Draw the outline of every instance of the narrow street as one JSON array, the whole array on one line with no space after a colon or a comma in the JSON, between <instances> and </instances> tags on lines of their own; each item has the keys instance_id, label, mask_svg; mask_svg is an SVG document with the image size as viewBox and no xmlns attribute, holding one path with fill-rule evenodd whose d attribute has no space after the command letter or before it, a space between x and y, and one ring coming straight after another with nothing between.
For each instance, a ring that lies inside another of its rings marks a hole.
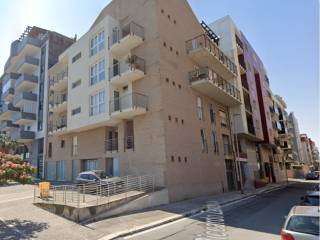
<instances>
[{"instance_id":1,"label":"narrow street","mask_svg":"<svg viewBox=\"0 0 320 240\"><path fill-rule=\"evenodd\" d=\"M315 183L296 183L291 185L285 189L272 192L261 195L249 201L230 210L224 210L225 223L228 237L229 240L279 240L279 233L284 222L284 218L288 213L292 206L298 204L302 195L308 190L312 189ZM187 240L195 239L197 237L204 236L205 230L206 213L202 213L189 218L185 218L176 222L171 223L131 236L124 239L142 240L146 239L151 240L161 240L165 239L172 240L176 240L180 239Z\"/></svg>"}]
</instances>

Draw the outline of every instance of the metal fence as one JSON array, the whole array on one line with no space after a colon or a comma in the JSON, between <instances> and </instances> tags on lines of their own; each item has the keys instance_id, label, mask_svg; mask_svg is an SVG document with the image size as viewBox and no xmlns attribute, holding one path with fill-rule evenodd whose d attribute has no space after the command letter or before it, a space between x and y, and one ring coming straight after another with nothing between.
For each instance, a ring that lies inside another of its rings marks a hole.
<instances>
[{"instance_id":1,"label":"metal fence","mask_svg":"<svg viewBox=\"0 0 320 240\"><path fill-rule=\"evenodd\" d=\"M99 181L90 183L82 184L60 185L57 186L51 185L49 190L46 195L41 195L41 190L35 185L34 192L34 202L44 202L57 204L68 205L80 208L81 207L91 206L103 204L109 204L115 201L125 199L149 192L153 192L155 188L155 181L154 176L147 175L143 176L132 176L118 177L104 181Z\"/></svg>"}]
</instances>

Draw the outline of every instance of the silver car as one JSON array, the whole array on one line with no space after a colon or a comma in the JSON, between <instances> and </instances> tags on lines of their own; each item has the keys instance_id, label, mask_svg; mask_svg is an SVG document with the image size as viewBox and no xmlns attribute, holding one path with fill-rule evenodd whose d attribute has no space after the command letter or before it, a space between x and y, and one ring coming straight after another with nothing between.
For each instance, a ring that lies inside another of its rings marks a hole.
<instances>
[{"instance_id":1,"label":"silver car","mask_svg":"<svg viewBox=\"0 0 320 240\"><path fill-rule=\"evenodd\" d=\"M283 228L281 232L281 240L319 240L319 224L320 210L318 206L294 206L291 210L286 220Z\"/></svg>"}]
</instances>

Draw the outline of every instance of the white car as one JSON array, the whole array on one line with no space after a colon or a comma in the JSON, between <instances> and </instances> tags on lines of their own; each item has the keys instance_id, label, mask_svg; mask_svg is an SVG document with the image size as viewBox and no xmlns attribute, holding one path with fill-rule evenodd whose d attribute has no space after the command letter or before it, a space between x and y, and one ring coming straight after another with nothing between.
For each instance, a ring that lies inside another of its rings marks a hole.
<instances>
[{"instance_id":1,"label":"white car","mask_svg":"<svg viewBox=\"0 0 320 240\"><path fill-rule=\"evenodd\" d=\"M281 232L281 240L319 240L319 224L320 210L318 206L294 206L287 217L283 228Z\"/></svg>"}]
</instances>

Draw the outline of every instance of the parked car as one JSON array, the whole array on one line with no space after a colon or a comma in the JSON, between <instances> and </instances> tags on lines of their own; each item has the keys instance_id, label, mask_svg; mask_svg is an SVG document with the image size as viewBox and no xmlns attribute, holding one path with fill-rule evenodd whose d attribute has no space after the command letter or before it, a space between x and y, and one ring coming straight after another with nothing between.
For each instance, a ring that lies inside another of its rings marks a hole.
<instances>
[{"instance_id":1,"label":"parked car","mask_svg":"<svg viewBox=\"0 0 320 240\"><path fill-rule=\"evenodd\" d=\"M114 177L106 176L104 172L100 170L94 170L90 171L80 172L76 179L76 184L80 187L80 191L83 192L87 193L94 194L98 193L104 195L119 193L124 190L124 184L125 186L124 180L120 177Z\"/></svg>"},{"instance_id":2,"label":"parked car","mask_svg":"<svg viewBox=\"0 0 320 240\"><path fill-rule=\"evenodd\" d=\"M308 174L307 172L305 179L308 180L318 180L319 178L319 174L316 172L309 172Z\"/></svg>"},{"instance_id":3,"label":"parked car","mask_svg":"<svg viewBox=\"0 0 320 240\"><path fill-rule=\"evenodd\" d=\"M319 206L319 200L320 192L318 191L311 191L313 192L308 192L306 195L301 197L301 201L300 205L311 206Z\"/></svg>"},{"instance_id":4,"label":"parked car","mask_svg":"<svg viewBox=\"0 0 320 240\"><path fill-rule=\"evenodd\" d=\"M319 240L319 220L320 214L318 206L294 206L289 213L287 217L283 227L281 231L281 240Z\"/></svg>"}]
</instances>

